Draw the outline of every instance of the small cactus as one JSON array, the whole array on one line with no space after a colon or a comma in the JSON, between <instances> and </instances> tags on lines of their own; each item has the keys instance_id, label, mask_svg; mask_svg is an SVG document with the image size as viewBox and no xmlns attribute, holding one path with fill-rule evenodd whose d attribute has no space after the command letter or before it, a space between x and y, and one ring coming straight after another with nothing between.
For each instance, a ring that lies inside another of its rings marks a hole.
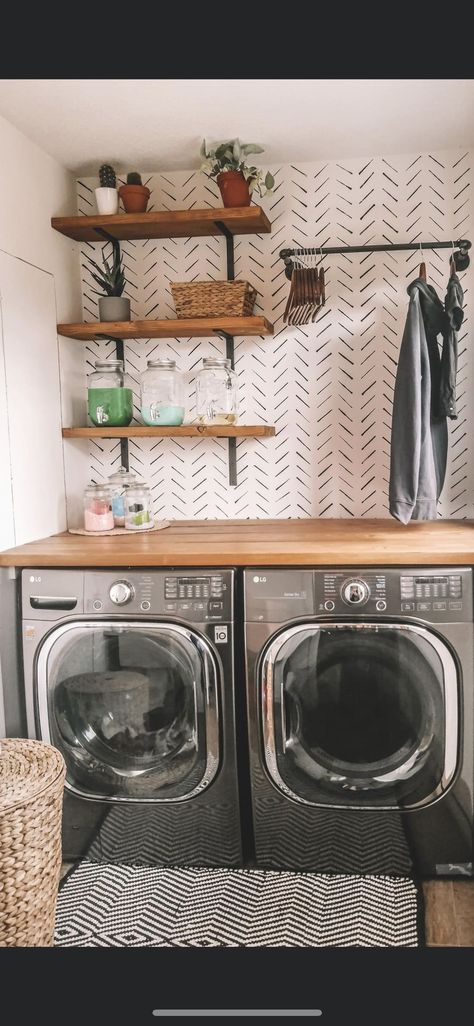
<instances>
[{"instance_id":1,"label":"small cactus","mask_svg":"<svg viewBox=\"0 0 474 1026\"><path fill-rule=\"evenodd\" d=\"M142 185L142 181L141 176L138 172L129 172L127 175L127 185Z\"/></svg>"},{"instance_id":2,"label":"small cactus","mask_svg":"<svg viewBox=\"0 0 474 1026\"><path fill-rule=\"evenodd\" d=\"M100 186L106 188L116 188L116 174L114 169L111 165L103 164L99 170L99 174Z\"/></svg>"}]
</instances>

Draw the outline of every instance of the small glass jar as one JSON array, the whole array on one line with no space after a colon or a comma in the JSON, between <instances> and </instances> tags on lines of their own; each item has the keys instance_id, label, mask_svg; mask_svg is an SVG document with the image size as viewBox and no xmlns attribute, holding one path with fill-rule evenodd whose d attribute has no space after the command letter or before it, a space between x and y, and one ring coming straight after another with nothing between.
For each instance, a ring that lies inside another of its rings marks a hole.
<instances>
[{"instance_id":1,"label":"small glass jar","mask_svg":"<svg viewBox=\"0 0 474 1026\"><path fill-rule=\"evenodd\" d=\"M196 375L196 407L197 419L201 424L210 425L231 425L237 421L238 396L237 381L237 375L231 367L230 359L212 357L203 359L203 365Z\"/></svg>"},{"instance_id":2,"label":"small glass jar","mask_svg":"<svg viewBox=\"0 0 474 1026\"><path fill-rule=\"evenodd\" d=\"M124 527L125 521L125 495L129 488L134 486L137 482L137 475L122 467L116 472L108 477L112 504L112 509L115 527Z\"/></svg>"},{"instance_id":3,"label":"small glass jar","mask_svg":"<svg viewBox=\"0 0 474 1026\"><path fill-rule=\"evenodd\" d=\"M133 416L133 393L124 375L123 360L110 360L102 362L95 362L95 371L88 376L88 411L90 419L95 426L119 427L129 425Z\"/></svg>"},{"instance_id":4,"label":"small glass jar","mask_svg":"<svg viewBox=\"0 0 474 1026\"><path fill-rule=\"evenodd\" d=\"M176 370L176 361L168 359L147 360L147 368L141 377L141 414L145 424L151 426L178 426L183 423L185 411L184 402L184 391L182 375Z\"/></svg>"},{"instance_id":5,"label":"small glass jar","mask_svg":"<svg viewBox=\"0 0 474 1026\"><path fill-rule=\"evenodd\" d=\"M105 484L91 484L86 487L84 494L84 526L85 530L93 532L100 531L108 531L113 529L114 525L114 519L112 511L112 499L109 486Z\"/></svg>"},{"instance_id":6,"label":"small glass jar","mask_svg":"<svg viewBox=\"0 0 474 1026\"><path fill-rule=\"evenodd\" d=\"M150 490L143 482L138 482L126 491L124 495L125 519L125 529L137 531L150 529L153 525L153 511Z\"/></svg>"}]
</instances>

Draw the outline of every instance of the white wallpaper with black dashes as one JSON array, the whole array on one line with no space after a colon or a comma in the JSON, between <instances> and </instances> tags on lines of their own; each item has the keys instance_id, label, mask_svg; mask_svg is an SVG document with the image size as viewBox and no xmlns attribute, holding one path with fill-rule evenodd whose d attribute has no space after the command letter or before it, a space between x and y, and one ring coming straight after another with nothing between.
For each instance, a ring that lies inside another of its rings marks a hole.
<instances>
[{"instance_id":1,"label":"white wallpaper with black dashes","mask_svg":"<svg viewBox=\"0 0 474 1026\"><path fill-rule=\"evenodd\" d=\"M235 339L241 422L275 424L275 438L240 440L237 446L238 486L228 487L227 440L183 438L130 440L130 466L152 485L156 515L169 518L358 517L388 517L387 499L392 397L398 354L407 308L407 285L417 275L420 258L416 252L345 254L325 258L327 303L314 325L287 328L282 319L289 287L278 251L285 246L339 245L472 238L472 152L453 151L272 167L276 180L274 194L261 202L272 223L272 234L235 238L235 277L249 280L260 292L256 312L263 312L275 325L274 337ZM225 242L220 237L122 243L133 319L175 317L170 281L225 278ZM459 339L458 419L450 424L450 456L446 482L439 508L440 517L474 517L473 402L474 367L470 307L472 267L461 276L465 293L465 318ZM224 342L215 338L169 340L138 340L125 343L127 367L135 392L135 416L139 421L139 378L150 356L173 357L187 378L188 418L194 417L194 377L204 356L224 353ZM151 190L150 210L219 206L218 188L198 171L142 175ZM91 479L100 481L120 465L120 445L115 439L90 442ZM429 281L443 299L448 275L449 251L434 250L424 253ZM78 211L84 214L95 213L94 179L78 181ZM84 320L97 320L97 307L88 272L82 269ZM90 371L95 360L113 353L112 343L100 341L86 345L85 356ZM88 253L99 247L85 244Z\"/></svg>"}]
</instances>

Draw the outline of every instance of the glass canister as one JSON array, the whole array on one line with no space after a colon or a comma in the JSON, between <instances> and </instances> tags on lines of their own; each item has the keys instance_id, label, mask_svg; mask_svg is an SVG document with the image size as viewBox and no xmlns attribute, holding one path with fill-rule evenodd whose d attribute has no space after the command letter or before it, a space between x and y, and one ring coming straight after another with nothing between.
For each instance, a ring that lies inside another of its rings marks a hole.
<instances>
[{"instance_id":1,"label":"glass canister","mask_svg":"<svg viewBox=\"0 0 474 1026\"><path fill-rule=\"evenodd\" d=\"M91 484L86 487L84 494L84 526L86 531L105 531L112 530L114 526L114 519L112 509L112 501L110 487L106 484Z\"/></svg>"},{"instance_id":2,"label":"glass canister","mask_svg":"<svg viewBox=\"0 0 474 1026\"><path fill-rule=\"evenodd\" d=\"M151 426L178 426L183 423L185 411L184 402L184 390L182 376L176 368L176 361L168 359L147 360L147 368L141 377L141 414L145 424Z\"/></svg>"},{"instance_id":3,"label":"glass canister","mask_svg":"<svg viewBox=\"0 0 474 1026\"><path fill-rule=\"evenodd\" d=\"M150 529L153 525L153 513L150 489L143 482L136 482L134 485L127 489L124 495L125 519L125 528L136 531Z\"/></svg>"},{"instance_id":4,"label":"glass canister","mask_svg":"<svg viewBox=\"0 0 474 1026\"><path fill-rule=\"evenodd\" d=\"M238 398L237 377L229 359L214 357L203 359L203 364L196 376L196 411L198 420L201 424L210 425L231 425L237 421Z\"/></svg>"},{"instance_id":5,"label":"glass canister","mask_svg":"<svg viewBox=\"0 0 474 1026\"><path fill-rule=\"evenodd\" d=\"M121 467L117 472L109 476L108 479L112 503L112 509L115 527L124 527L125 521L125 495L129 488L134 486L137 482L137 475Z\"/></svg>"},{"instance_id":6,"label":"glass canister","mask_svg":"<svg viewBox=\"0 0 474 1026\"><path fill-rule=\"evenodd\" d=\"M88 413L93 424L97 426L129 426L133 416L133 394L124 375L123 360L109 360L95 363L95 371L89 375L88 384Z\"/></svg>"}]
</instances>

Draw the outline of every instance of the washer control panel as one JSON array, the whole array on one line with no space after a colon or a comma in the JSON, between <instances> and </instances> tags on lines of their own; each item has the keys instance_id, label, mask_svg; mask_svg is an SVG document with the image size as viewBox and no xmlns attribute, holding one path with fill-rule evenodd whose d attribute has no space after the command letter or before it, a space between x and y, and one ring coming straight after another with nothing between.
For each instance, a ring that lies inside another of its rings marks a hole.
<instances>
[{"instance_id":1,"label":"washer control panel","mask_svg":"<svg viewBox=\"0 0 474 1026\"><path fill-rule=\"evenodd\" d=\"M231 621L233 613L233 570L211 571L143 571L130 569L123 571L86 571L84 582L84 612L97 614L152 615L188 620L197 623Z\"/></svg>"}]
</instances>

